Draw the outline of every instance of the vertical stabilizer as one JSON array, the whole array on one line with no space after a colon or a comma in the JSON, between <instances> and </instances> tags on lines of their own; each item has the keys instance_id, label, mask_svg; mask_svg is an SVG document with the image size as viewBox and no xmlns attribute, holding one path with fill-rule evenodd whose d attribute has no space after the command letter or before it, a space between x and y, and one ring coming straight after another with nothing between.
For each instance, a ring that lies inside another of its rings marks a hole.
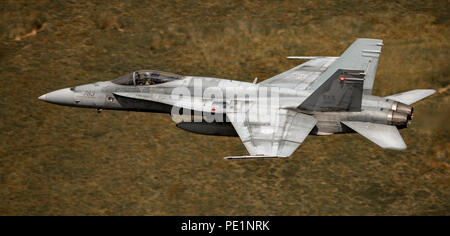
<instances>
[{"instance_id":1,"label":"vertical stabilizer","mask_svg":"<svg viewBox=\"0 0 450 236\"><path fill-rule=\"evenodd\" d=\"M303 110L316 111L360 111L361 109L362 98L364 78L364 71L360 70L352 70L338 69L335 73L309 96L298 108Z\"/></svg>"},{"instance_id":2,"label":"vertical stabilizer","mask_svg":"<svg viewBox=\"0 0 450 236\"><path fill-rule=\"evenodd\" d=\"M378 39L362 38L357 38L351 46L347 48L345 52L331 65L328 68L313 84L310 89L312 90L316 89L334 73L339 69L363 70L366 75L364 85L364 94L371 94L375 78L378 62L379 57L381 53L381 49L383 45L383 41Z\"/></svg>"}]
</instances>

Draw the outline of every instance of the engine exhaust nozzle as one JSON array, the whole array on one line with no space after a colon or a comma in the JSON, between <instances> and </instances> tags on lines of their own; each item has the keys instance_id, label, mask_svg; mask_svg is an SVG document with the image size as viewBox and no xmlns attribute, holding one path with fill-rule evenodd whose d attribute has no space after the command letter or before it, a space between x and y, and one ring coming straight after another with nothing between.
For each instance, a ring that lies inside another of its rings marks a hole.
<instances>
[{"instance_id":1,"label":"engine exhaust nozzle","mask_svg":"<svg viewBox=\"0 0 450 236\"><path fill-rule=\"evenodd\" d=\"M411 123L410 121L411 119L409 114L393 111L391 111L388 113L387 120L388 125L393 125L398 127L399 128L407 128L410 124Z\"/></svg>"},{"instance_id":2,"label":"engine exhaust nozzle","mask_svg":"<svg viewBox=\"0 0 450 236\"><path fill-rule=\"evenodd\" d=\"M404 113L411 116L413 112L413 107L409 105L399 102L395 101L397 102L394 102L391 109L394 111L402 113Z\"/></svg>"}]
</instances>

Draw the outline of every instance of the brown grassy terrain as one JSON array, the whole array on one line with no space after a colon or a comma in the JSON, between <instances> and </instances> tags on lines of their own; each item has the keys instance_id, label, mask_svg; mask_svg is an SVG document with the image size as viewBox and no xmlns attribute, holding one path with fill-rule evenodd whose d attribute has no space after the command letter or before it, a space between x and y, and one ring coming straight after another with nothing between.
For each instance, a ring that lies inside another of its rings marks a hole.
<instances>
[{"instance_id":1,"label":"brown grassy terrain","mask_svg":"<svg viewBox=\"0 0 450 236\"><path fill-rule=\"evenodd\" d=\"M450 215L450 200L449 73L449 1L257 1L151 1L128 1L0 1L0 215L311 215ZM383 150L357 134L308 138L290 159L277 160L225 161L224 156L245 154L246 150L238 138L201 136L177 129L168 115L111 111L98 114L93 110L63 107L40 102L38 96L57 89L102 80L107 80L138 69L155 69L187 75L200 75L249 81L256 77L262 80L295 66L297 62L284 59L288 55L339 55L358 37L382 38L385 44L378 68L374 94L384 96L417 88L433 88L440 92L415 105L415 119L411 127L401 132L409 148L404 151Z\"/></svg>"}]
</instances>

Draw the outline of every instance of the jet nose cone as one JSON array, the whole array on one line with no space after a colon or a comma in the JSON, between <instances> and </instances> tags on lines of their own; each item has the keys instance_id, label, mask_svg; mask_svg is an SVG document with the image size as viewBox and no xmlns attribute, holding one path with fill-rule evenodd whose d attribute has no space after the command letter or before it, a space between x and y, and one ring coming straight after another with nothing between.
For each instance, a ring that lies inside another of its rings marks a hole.
<instances>
[{"instance_id":1,"label":"jet nose cone","mask_svg":"<svg viewBox=\"0 0 450 236\"><path fill-rule=\"evenodd\" d=\"M73 105L74 103L74 98L73 91L72 91L68 88L64 88L66 89L62 89L51 92L43 95L38 98L40 100L45 101L51 103L62 105Z\"/></svg>"},{"instance_id":2,"label":"jet nose cone","mask_svg":"<svg viewBox=\"0 0 450 236\"><path fill-rule=\"evenodd\" d=\"M42 95L39 97L38 98L39 100L46 101L46 94L45 94L43 95Z\"/></svg>"}]
</instances>

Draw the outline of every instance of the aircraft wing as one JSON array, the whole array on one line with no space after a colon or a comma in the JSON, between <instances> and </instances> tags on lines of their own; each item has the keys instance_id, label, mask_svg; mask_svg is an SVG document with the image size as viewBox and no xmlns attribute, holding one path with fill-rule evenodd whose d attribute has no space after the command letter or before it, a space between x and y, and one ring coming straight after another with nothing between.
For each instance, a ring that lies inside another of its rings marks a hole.
<instances>
[{"instance_id":1,"label":"aircraft wing","mask_svg":"<svg viewBox=\"0 0 450 236\"><path fill-rule=\"evenodd\" d=\"M275 76L261 82L259 84L266 86L281 87L286 88L290 88L298 90L307 89L328 67L339 57L290 57L288 58L303 59L312 59L304 63L289 70Z\"/></svg>"},{"instance_id":2,"label":"aircraft wing","mask_svg":"<svg viewBox=\"0 0 450 236\"><path fill-rule=\"evenodd\" d=\"M381 147L387 149L398 150L402 150L406 149L406 145L403 140L397 128L394 126L379 124L366 122L352 121L343 121L341 122L355 131Z\"/></svg>"},{"instance_id":3,"label":"aircraft wing","mask_svg":"<svg viewBox=\"0 0 450 236\"><path fill-rule=\"evenodd\" d=\"M269 109L273 112L271 116L260 115L257 113L262 111L260 107L258 111L256 104L248 109L235 112L228 112L227 117L231 122L250 155L250 156L227 157L226 159L268 158L288 157L297 149L317 123L317 120L311 116L285 109L279 109L267 108L266 113Z\"/></svg>"}]
</instances>

